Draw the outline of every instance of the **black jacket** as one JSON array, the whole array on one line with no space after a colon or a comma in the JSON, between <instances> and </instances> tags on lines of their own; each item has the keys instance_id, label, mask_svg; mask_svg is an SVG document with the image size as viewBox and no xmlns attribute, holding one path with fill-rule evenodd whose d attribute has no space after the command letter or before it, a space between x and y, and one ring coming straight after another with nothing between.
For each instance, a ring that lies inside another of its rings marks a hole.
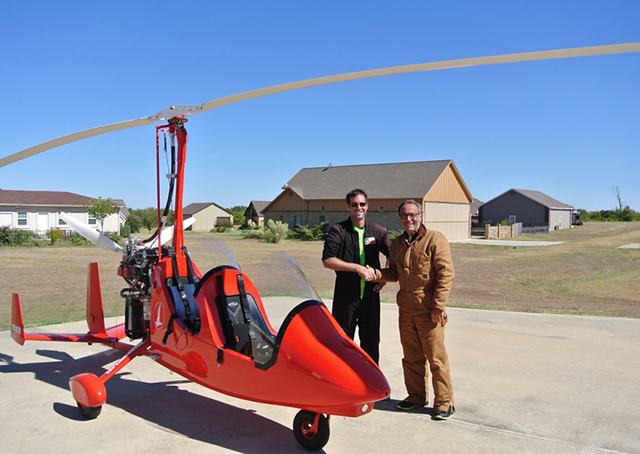
<instances>
[{"instance_id":1,"label":"black jacket","mask_svg":"<svg viewBox=\"0 0 640 454\"><path fill-rule=\"evenodd\" d=\"M359 257L358 236L354 229L350 218L342 222L333 225L327 234L324 245L322 260L334 257L350 263L360 263ZM389 247L391 243L384 228L377 224L365 221L365 233L364 237L365 247L365 264L376 269L381 269L379 256L380 252L389 257ZM338 303L355 301L360 299L360 277L357 273L351 272L336 271L336 280L333 303ZM366 282L364 299L371 294L379 295L371 290L375 284L371 282Z\"/></svg>"}]
</instances>

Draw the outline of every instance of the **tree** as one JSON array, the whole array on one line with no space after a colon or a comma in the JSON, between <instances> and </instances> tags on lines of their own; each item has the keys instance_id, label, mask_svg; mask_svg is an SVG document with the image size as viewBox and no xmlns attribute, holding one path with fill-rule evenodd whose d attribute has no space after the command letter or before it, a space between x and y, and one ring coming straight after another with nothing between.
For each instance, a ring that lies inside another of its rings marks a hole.
<instances>
[{"instance_id":1,"label":"tree","mask_svg":"<svg viewBox=\"0 0 640 454\"><path fill-rule=\"evenodd\" d=\"M621 196L620 191L618 186L616 186L612 188L618 204L618 211L622 211L624 207Z\"/></svg>"},{"instance_id":2,"label":"tree","mask_svg":"<svg viewBox=\"0 0 640 454\"><path fill-rule=\"evenodd\" d=\"M91 203L88 205L86 207L90 215L92 215L100 224L100 228L101 232L104 232L104 228L103 223L105 218L112 214L117 213L117 207L113 205L110 198L104 199L99 198L97 199L91 199Z\"/></svg>"},{"instance_id":3,"label":"tree","mask_svg":"<svg viewBox=\"0 0 640 454\"><path fill-rule=\"evenodd\" d=\"M245 223L244 214L247 208L247 207L242 205L238 205L227 209L227 211L231 212L233 215L233 224L236 225L241 225Z\"/></svg>"}]
</instances>

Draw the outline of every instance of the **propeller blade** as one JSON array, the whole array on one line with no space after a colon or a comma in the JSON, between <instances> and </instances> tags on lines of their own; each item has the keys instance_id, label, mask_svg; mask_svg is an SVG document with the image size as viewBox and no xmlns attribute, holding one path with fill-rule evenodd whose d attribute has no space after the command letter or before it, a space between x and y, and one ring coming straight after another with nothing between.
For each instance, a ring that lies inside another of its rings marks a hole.
<instances>
[{"instance_id":1,"label":"propeller blade","mask_svg":"<svg viewBox=\"0 0 640 454\"><path fill-rule=\"evenodd\" d=\"M150 116L94 128L61 137L27 149L0 159L0 168L44 151L87 138L111 132L150 124L179 116L188 116L247 100L278 93L327 84L400 74L466 67L564 58L640 52L640 42L622 44L574 48L479 57L391 67L322 77L272 86L215 99L199 105L178 105L169 107Z\"/></svg>"},{"instance_id":2,"label":"propeller blade","mask_svg":"<svg viewBox=\"0 0 640 454\"><path fill-rule=\"evenodd\" d=\"M89 226L74 218L70 215L66 213L60 213L60 217L73 229L79 233L93 244L104 249L116 252L122 254L126 253L122 247L108 237Z\"/></svg>"},{"instance_id":3,"label":"propeller blade","mask_svg":"<svg viewBox=\"0 0 640 454\"><path fill-rule=\"evenodd\" d=\"M162 241L162 244L164 244L171 240L173 236L174 226L170 226L162 231L160 237ZM183 220L183 230L185 230L189 227L195 223L195 218L191 217ZM158 247L158 236L147 246L153 248Z\"/></svg>"}]
</instances>

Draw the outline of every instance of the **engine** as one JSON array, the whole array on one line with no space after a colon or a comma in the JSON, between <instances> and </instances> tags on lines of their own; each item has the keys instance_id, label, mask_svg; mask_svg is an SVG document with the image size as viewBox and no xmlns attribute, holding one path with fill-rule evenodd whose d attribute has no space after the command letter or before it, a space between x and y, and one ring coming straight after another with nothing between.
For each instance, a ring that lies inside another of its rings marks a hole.
<instances>
[{"instance_id":1,"label":"engine","mask_svg":"<svg viewBox=\"0 0 640 454\"><path fill-rule=\"evenodd\" d=\"M126 253L118 269L118 274L127 282L129 286L121 290L120 295L125 299L125 331L128 337L132 339L142 338L148 334L150 321L151 288L153 268L158 263L158 248L151 248L138 245L132 238L125 247Z\"/></svg>"}]
</instances>

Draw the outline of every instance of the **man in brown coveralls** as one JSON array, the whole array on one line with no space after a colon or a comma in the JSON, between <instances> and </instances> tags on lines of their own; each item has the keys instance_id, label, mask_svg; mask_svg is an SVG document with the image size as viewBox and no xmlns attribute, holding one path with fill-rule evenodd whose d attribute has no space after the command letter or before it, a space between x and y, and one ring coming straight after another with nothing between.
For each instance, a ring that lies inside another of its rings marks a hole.
<instances>
[{"instance_id":1,"label":"man in brown coveralls","mask_svg":"<svg viewBox=\"0 0 640 454\"><path fill-rule=\"evenodd\" d=\"M454 270L448 241L442 233L432 230L427 230L422 223L421 206L413 200L408 200L399 205L398 211L400 222L405 232L391 243L388 266L381 270L376 270L376 281L387 282L398 281L400 288L397 294L397 303L399 307L399 327L404 356L402 362L405 383L409 396L397 405L398 409L407 411L426 405L428 401L428 370L426 366L427 360L431 371L435 398L434 403L435 419L448 420L455 411L453 391L448 358L444 343L444 329L447 321L446 304L454 277Z\"/></svg>"}]
</instances>

